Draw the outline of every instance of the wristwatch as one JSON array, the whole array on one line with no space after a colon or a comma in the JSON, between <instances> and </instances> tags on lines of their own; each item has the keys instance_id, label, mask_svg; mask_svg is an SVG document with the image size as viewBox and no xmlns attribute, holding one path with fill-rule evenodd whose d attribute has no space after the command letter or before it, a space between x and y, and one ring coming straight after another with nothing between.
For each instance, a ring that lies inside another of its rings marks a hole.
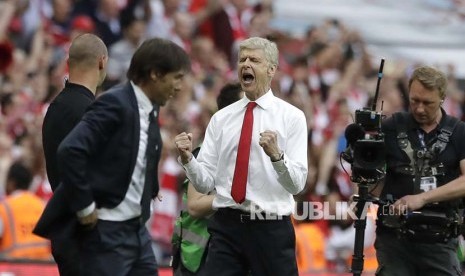
<instances>
[{"instance_id":1,"label":"wristwatch","mask_svg":"<svg viewBox=\"0 0 465 276\"><path fill-rule=\"evenodd\" d=\"M276 162L280 161L284 159L284 151L281 151L281 152L277 154L273 154L270 158L272 162Z\"/></svg>"}]
</instances>

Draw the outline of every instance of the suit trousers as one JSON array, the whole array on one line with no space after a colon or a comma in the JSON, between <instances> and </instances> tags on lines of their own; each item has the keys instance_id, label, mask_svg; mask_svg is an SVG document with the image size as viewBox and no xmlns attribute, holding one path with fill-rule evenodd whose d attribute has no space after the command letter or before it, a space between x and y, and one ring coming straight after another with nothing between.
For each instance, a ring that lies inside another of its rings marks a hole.
<instances>
[{"instance_id":1,"label":"suit trousers","mask_svg":"<svg viewBox=\"0 0 465 276\"><path fill-rule=\"evenodd\" d=\"M157 265L151 245L151 238L144 224L141 223L139 218L120 222L99 220L93 229L82 232L78 239L80 240L81 270L81 276L121 276L158 275Z\"/></svg>"},{"instance_id":2,"label":"suit trousers","mask_svg":"<svg viewBox=\"0 0 465 276\"><path fill-rule=\"evenodd\" d=\"M242 276L251 274L255 276L298 276L295 251L295 234L293 226L289 216L278 217L277 219L269 220L261 220L251 218L250 214L238 210L227 208L220 208L212 217L209 222L208 229L211 235L206 264L207 275L236 276Z\"/></svg>"},{"instance_id":3,"label":"suit trousers","mask_svg":"<svg viewBox=\"0 0 465 276\"><path fill-rule=\"evenodd\" d=\"M205 262L207 254L207 252L205 252L202 258L199 269L195 272L192 272L187 269L183 264L181 260L179 260L177 267L173 267L173 276L208 276L208 274L206 272L205 266Z\"/></svg>"},{"instance_id":4,"label":"suit trousers","mask_svg":"<svg viewBox=\"0 0 465 276\"><path fill-rule=\"evenodd\" d=\"M80 258L78 246L76 239L56 238L58 239L51 239L51 246L52 254L56 263L59 271L60 276L79 276L80 263L79 260Z\"/></svg>"}]
</instances>

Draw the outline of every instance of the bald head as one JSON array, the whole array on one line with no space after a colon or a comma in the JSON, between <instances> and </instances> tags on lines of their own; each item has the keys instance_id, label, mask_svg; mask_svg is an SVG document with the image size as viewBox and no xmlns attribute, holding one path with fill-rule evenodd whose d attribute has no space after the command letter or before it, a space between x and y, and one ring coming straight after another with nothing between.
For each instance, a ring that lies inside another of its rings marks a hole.
<instances>
[{"instance_id":1,"label":"bald head","mask_svg":"<svg viewBox=\"0 0 465 276\"><path fill-rule=\"evenodd\" d=\"M98 37L96 35L87 33L79 36L74 39L69 50L69 58L68 62L70 69L76 67L93 67L97 65L99 61L102 57L108 57L108 53L107 48L103 41Z\"/></svg>"},{"instance_id":2,"label":"bald head","mask_svg":"<svg viewBox=\"0 0 465 276\"><path fill-rule=\"evenodd\" d=\"M103 41L95 35L86 33L76 37L72 42L69 51L69 57L68 61L69 69L69 81L73 83L80 84L86 87L95 94L98 86L102 84L106 76L106 67L108 59L108 53L107 48Z\"/></svg>"}]
</instances>

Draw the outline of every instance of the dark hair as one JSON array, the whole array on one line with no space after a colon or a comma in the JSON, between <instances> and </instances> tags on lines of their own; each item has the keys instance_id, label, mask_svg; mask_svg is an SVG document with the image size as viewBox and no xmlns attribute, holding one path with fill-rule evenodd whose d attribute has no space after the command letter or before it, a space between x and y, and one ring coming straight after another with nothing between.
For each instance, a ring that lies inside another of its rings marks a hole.
<instances>
[{"instance_id":1,"label":"dark hair","mask_svg":"<svg viewBox=\"0 0 465 276\"><path fill-rule=\"evenodd\" d=\"M142 18L137 17L135 13L134 8L128 7L127 7L120 12L120 25L122 30L125 30L130 27L133 23L138 21L142 21Z\"/></svg>"},{"instance_id":2,"label":"dark hair","mask_svg":"<svg viewBox=\"0 0 465 276\"><path fill-rule=\"evenodd\" d=\"M137 49L132 58L127 74L127 78L137 84L143 81L149 80L151 72L153 71L158 74L165 75L169 73L183 70L190 71L190 61L186 52L179 46L173 42L165 39L157 38L153 38L143 42L141 46Z\"/></svg>"},{"instance_id":3,"label":"dark hair","mask_svg":"<svg viewBox=\"0 0 465 276\"><path fill-rule=\"evenodd\" d=\"M230 83L228 84L227 84L221 89L219 94L217 98L217 102L218 110L219 110L230 104L235 102L240 99L241 85L238 83Z\"/></svg>"},{"instance_id":4,"label":"dark hair","mask_svg":"<svg viewBox=\"0 0 465 276\"><path fill-rule=\"evenodd\" d=\"M14 182L15 188L15 189L22 190L28 190L32 180L32 174L30 170L20 162L14 162L10 167L7 176L7 180L12 181Z\"/></svg>"}]
</instances>

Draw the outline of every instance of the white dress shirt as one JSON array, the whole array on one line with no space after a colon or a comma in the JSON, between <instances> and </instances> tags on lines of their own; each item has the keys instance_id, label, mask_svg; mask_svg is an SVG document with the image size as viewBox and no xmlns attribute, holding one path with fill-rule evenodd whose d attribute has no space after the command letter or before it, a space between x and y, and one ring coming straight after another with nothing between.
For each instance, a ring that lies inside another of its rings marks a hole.
<instances>
[{"instance_id":1,"label":"white dress shirt","mask_svg":"<svg viewBox=\"0 0 465 276\"><path fill-rule=\"evenodd\" d=\"M243 120L247 105L250 100L246 97L220 110L214 114L207 128L204 140L197 159L193 157L184 167L187 176L199 192L206 193L215 189L217 193L213 202L213 209L225 207L237 208L246 211L261 209L268 213L276 215L288 215L293 213L295 204L293 196L303 190L305 185L308 171L307 158L307 129L306 120L303 112L292 105L274 96L270 89L266 94L255 101L259 105L253 109L254 119L245 202L241 204L236 203L231 196L231 190L236 160L238 146ZM284 161L271 162L270 158L259 144L260 133L266 130L277 131L277 142L280 149L284 151Z\"/></svg>"},{"instance_id":2,"label":"white dress shirt","mask_svg":"<svg viewBox=\"0 0 465 276\"><path fill-rule=\"evenodd\" d=\"M98 218L100 219L114 221L123 221L140 216L141 212L141 199L143 191L143 187L145 182L146 158L146 151L148 139L149 114L152 110L153 106L148 98L140 88L131 82L133 88L135 93L139 111L140 129L140 135L138 152L134 169L131 179L131 182L124 198L122 202L114 208L111 209L107 208L101 208L97 210ZM156 119L159 114L154 114Z\"/></svg>"}]
</instances>

